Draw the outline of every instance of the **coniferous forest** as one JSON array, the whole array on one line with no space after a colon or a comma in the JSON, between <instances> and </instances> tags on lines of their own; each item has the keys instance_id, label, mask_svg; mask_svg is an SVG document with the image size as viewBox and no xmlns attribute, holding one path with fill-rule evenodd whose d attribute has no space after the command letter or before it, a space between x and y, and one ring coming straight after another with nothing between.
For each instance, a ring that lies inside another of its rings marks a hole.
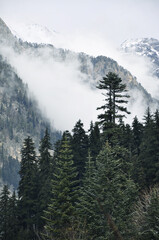
<instances>
[{"instance_id":1,"label":"coniferous forest","mask_svg":"<svg viewBox=\"0 0 159 240\"><path fill-rule=\"evenodd\" d=\"M90 122L90 129L86 133L82 121L79 119L73 128L72 132L65 131L61 139L52 147L50 141L50 136L47 128L45 134L39 144L39 152L35 150L34 142L30 136L25 139L21 151L21 158L19 175L20 179L17 192L10 193L7 185L5 185L0 195L0 240L7 240L119 240L142 240L159 239L159 126L159 113L157 109L153 114L148 107L141 123L136 116L131 125L124 123L124 118L130 113L126 106L129 100L129 96L125 85L119 77L115 73L109 72L99 83L97 87L104 96L103 105L97 109L98 121L94 123Z\"/></svg>"}]
</instances>

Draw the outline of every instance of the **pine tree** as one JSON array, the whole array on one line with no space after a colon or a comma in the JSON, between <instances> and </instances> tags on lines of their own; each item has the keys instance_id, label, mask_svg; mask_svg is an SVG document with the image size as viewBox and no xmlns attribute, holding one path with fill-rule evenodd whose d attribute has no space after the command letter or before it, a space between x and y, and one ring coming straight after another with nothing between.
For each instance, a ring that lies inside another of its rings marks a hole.
<instances>
[{"instance_id":1,"label":"pine tree","mask_svg":"<svg viewBox=\"0 0 159 240\"><path fill-rule=\"evenodd\" d=\"M155 140L156 152L156 156L159 160L159 112L157 109L154 115L155 131ZM159 182L159 161L157 161L156 164L156 176L155 180L158 184Z\"/></svg>"},{"instance_id":2,"label":"pine tree","mask_svg":"<svg viewBox=\"0 0 159 240\"><path fill-rule=\"evenodd\" d=\"M47 129L46 128L45 134L40 143L39 153L40 152L39 162L38 167L39 165L39 192L38 196L39 200L39 207L38 205L39 211L39 217L38 215L39 226L40 228L44 228L43 227L44 222L42 218L43 214L43 211L46 210L48 204L51 196L51 182L53 167L53 159L50 152L51 149L50 136Z\"/></svg>"},{"instance_id":3,"label":"pine tree","mask_svg":"<svg viewBox=\"0 0 159 240\"><path fill-rule=\"evenodd\" d=\"M47 171L50 171L51 161L51 156L50 152L51 148L50 137L48 130L49 129L46 129L45 134L40 143L40 146L39 150L40 154L39 163L40 170L43 175L47 176L49 172Z\"/></svg>"},{"instance_id":4,"label":"pine tree","mask_svg":"<svg viewBox=\"0 0 159 240\"><path fill-rule=\"evenodd\" d=\"M115 124L116 120L116 119L120 119L124 117L125 115L120 113L123 113L121 112L129 114L126 107L121 106L121 104L125 104L129 101L123 99L129 97L127 94L123 95L122 93L126 92L126 85L122 83L121 77L120 79L117 74L110 72L101 80L100 80L99 84L97 87L98 89L105 90L105 93L102 94L106 97L105 100L105 104L100 107L97 108L97 110L103 109L104 113L98 115L99 122L100 126L101 124L104 131L105 129L106 131L107 127L111 127Z\"/></svg>"},{"instance_id":5,"label":"pine tree","mask_svg":"<svg viewBox=\"0 0 159 240\"><path fill-rule=\"evenodd\" d=\"M76 167L78 172L78 177L79 183L81 186L82 182L83 175L85 171L85 166L88 153L88 136L87 136L83 127L83 124L80 119L76 124L72 131L73 131L73 134L71 144L73 152L73 157L74 163Z\"/></svg>"},{"instance_id":6,"label":"pine tree","mask_svg":"<svg viewBox=\"0 0 159 240\"><path fill-rule=\"evenodd\" d=\"M31 138L28 136L24 141L24 143L21 152L21 157L22 155L21 162L21 166L19 174L21 179L20 179L18 191L19 198L19 202L18 206L20 214L20 221L22 229L24 230L28 233L28 237L33 231L33 225L37 224L36 220L37 216L37 198L38 194L37 175L37 166L35 149L34 144Z\"/></svg>"},{"instance_id":7,"label":"pine tree","mask_svg":"<svg viewBox=\"0 0 159 240\"><path fill-rule=\"evenodd\" d=\"M8 232L9 238L11 240L17 240L17 236L19 228L18 215L17 203L18 203L15 192L15 190L12 195L9 199L8 205L9 213L9 220L7 232Z\"/></svg>"},{"instance_id":8,"label":"pine tree","mask_svg":"<svg viewBox=\"0 0 159 240\"><path fill-rule=\"evenodd\" d=\"M139 122L137 117L135 117L132 123L132 153L133 171L133 177L134 181L140 186L141 189L144 186L145 182L144 180L145 178L143 165L143 161L140 157L139 159L140 151L140 147L142 142L143 132L143 125Z\"/></svg>"},{"instance_id":9,"label":"pine tree","mask_svg":"<svg viewBox=\"0 0 159 240\"><path fill-rule=\"evenodd\" d=\"M142 138L143 129L143 125L139 122L137 117L136 115L132 123L133 140L133 154L136 154L138 157L140 153L140 146Z\"/></svg>"},{"instance_id":10,"label":"pine tree","mask_svg":"<svg viewBox=\"0 0 159 240\"><path fill-rule=\"evenodd\" d=\"M75 208L75 204L77 200L77 181L75 180L77 176L76 168L74 167L72 151L70 145L69 138L66 133L60 147L59 153L56 157L56 165L53 176L52 183L52 198L48 207L47 211L45 211L45 216L44 218L46 222L45 227L46 234L48 239L57 239L61 240L65 239L65 234L68 234L69 231L71 231L71 220L75 217L76 213Z\"/></svg>"},{"instance_id":11,"label":"pine tree","mask_svg":"<svg viewBox=\"0 0 159 240\"><path fill-rule=\"evenodd\" d=\"M97 221L100 221L100 218L96 211L97 207L97 203L95 200L94 195L92 198L92 189L93 185L92 184L92 180L94 183L94 178L96 170L96 164L94 160L91 155L90 150L89 150L86 164L86 168L83 180L83 185L80 189L80 196L79 201L77 204L77 209L78 215L80 219L80 222L86 225L86 230L88 234L87 239L92 239L91 236L95 238L96 237L98 236L98 231L100 232L101 229L97 226Z\"/></svg>"},{"instance_id":12,"label":"pine tree","mask_svg":"<svg viewBox=\"0 0 159 240\"><path fill-rule=\"evenodd\" d=\"M3 240L10 240L8 232L9 226L9 190L7 185L4 185L3 189L0 195L0 239Z\"/></svg>"},{"instance_id":13,"label":"pine tree","mask_svg":"<svg viewBox=\"0 0 159 240\"><path fill-rule=\"evenodd\" d=\"M151 186L151 185L156 183L156 176L158 169L158 150L157 150L159 146L158 142L156 140L157 135L156 137L155 123L153 117L153 115L151 114L149 109L148 108L146 114L144 118L145 119L145 123L144 128L142 141L140 146L140 150L139 161L141 162L143 169L144 174L143 183L146 187Z\"/></svg>"},{"instance_id":14,"label":"pine tree","mask_svg":"<svg viewBox=\"0 0 159 240\"><path fill-rule=\"evenodd\" d=\"M135 184L131 178L131 172L132 166L129 160L129 154L127 150L119 146L112 148L107 144L100 152L97 158L96 167L92 173L91 177L89 181L87 180L86 186L84 185L83 193L81 197L81 217L86 220L89 235L91 240L92 237L102 239L114 239L113 234L116 238L115 239L123 239L118 236L123 235L129 238L131 234L130 215L133 203L135 199L137 193Z\"/></svg>"},{"instance_id":15,"label":"pine tree","mask_svg":"<svg viewBox=\"0 0 159 240\"><path fill-rule=\"evenodd\" d=\"M90 154L94 161L96 160L97 154L98 156L100 149L101 151L101 144L100 135L100 131L97 123L93 124L93 122L91 122L89 133L89 146Z\"/></svg>"}]
</instances>

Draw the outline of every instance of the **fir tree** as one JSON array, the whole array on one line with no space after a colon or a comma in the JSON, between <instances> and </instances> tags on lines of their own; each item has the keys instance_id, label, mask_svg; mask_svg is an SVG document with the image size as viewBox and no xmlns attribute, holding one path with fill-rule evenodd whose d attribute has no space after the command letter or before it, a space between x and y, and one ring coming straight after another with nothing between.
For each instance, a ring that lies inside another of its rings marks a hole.
<instances>
[{"instance_id":1,"label":"fir tree","mask_svg":"<svg viewBox=\"0 0 159 240\"><path fill-rule=\"evenodd\" d=\"M139 122L137 117L135 117L132 123L132 153L133 171L133 178L136 183L142 188L145 183L144 182L145 176L144 174L143 161L140 157L139 159L140 151L140 147L142 142L143 130L143 125Z\"/></svg>"},{"instance_id":2,"label":"fir tree","mask_svg":"<svg viewBox=\"0 0 159 240\"><path fill-rule=\"evenodd\" d=\"M72 151L70 145L69 141L69 137L65 134L60 147L59 153L56 158L56 165L55 170L53 175L52 186L52 198L48 207L46 212L45 210L45 216L44 218L46 222L45 227L46 234L48 239L59 239L63 240L67 232L71 231L71 224L72 218L74 218L76 214L75 208L75 204L77 200L77 189L76 185L77 185L76 179L77 175L76 168L74 167Z\"/></svg>"},{"instance_id":3,"label":"fir tree","mask_svg":"<svg viewBox=\"0 0 159 240\"><path fill-rule=\"evenodd\" d=\"M99 89L104 90L106 91L102 94L106 97L105 100L105 104L100 107L97 108L97 110L103 109L102 110L105 112L98 115L99 123L103 128L103 130L107 129L107 127L112 127L115 123L117 118L118 119L122 118L126 115L120 113L129 113L127 110L127 108L122 106L121 104L125 104L129 101L125 100L124 99L124 98L128 98L129 96L125 94L126 95L121 94L127 91L126 89L126 85L124 84L122 84L122 82L121 78L119 78L117 74L110 72L101 80L100 79L99 85L96 87Z\"/></svg>"},{"instance_id":4,"label":"fir tree","mask_svg":"<svg viewBox=\"0 0 159 240\"><path fill-rule=\"evenodd\" d=\"M142 138L143 129L143 125L139 122L137 117L136 115L132 123L133 140L133 154L136 154L138 157L140 153L140 146Z\"/></svg>"},{"instance_id":5,"label":"fir tree","mask_svg":"<svg viewBox=\"0 0 159 240\"><path fill-rule=\"evenodd\" d=\"M92 237L102 239L114 239L113 236L117 236L115 239L120 239L121 234L127 237L127 240L131 235L131 227L130 222L132 205L135 199L136 195L136 187L131 177L131 171L132 167L130 162L128 161L129 157L129 153L125 149L120 147L116 147L112 148L107 144L100 152L97 158L96 167L93 171L90 179L84 187L80 202L81 206L81 217L86 220L88 230L91 240Z\"/></svg>"},{"instance_id":6,"label":"fir tree","mask_svg":"<svg viewBox=\"0 0 159 240\"><path fill-rule=\"evenodd\" d=\"M17 203L18 203L15 192L15 190L12 195L9 199L8 205L9 213L9 219L8 228L7 232L8 230L9 239L12 240L17 240L17 236L19 228L18 215Z\"/></svg>"},{"instance_id":7,"label":"fir tree","mask_svg":"<svg viewBox=\"0 0 159 240\"><path fill-rule=\"evenodd\" d=\"M21 179L20 179L18 191L19 198L19 202L18 206L20 214L20 221L22 229L25 230L28 234L29 237L31 232L32 233L33 229L33 225L37 225L36 219L37 217L37 200L38 193L37 178L37 166L35 150L33 140L29 137L27 137L24 141L24 143L21 152L22 157L21 160L21 166L19 174Z\"/></svg>"},{"instance_id":8,"label":"fir tree","mask_svg":"<svg viewBox=\"0 0 159 240\"><path fill-rule=\"evenodd\" d=\"M155 138L156 154L156 158L157 156L159 160L159 112L157 109L154 115L155 131L154 129L155 133ZM157 161L156 166L156 176L155 180L158 184L159 182L159 161Z\"/></svg>"},{"instance_id":9,"label":"fir tree","mask_svg":"<svg viewBox=\"0 0 159 240\"><path fill-rule=\"evenodd\" d=\"M51 149L50 136L47 129L46 128L45 134L40 143L39 152L40 152L39 163L39 192L38 196L39 200L39 207L38 205L39 211L39 217L38 215L39 227L42 228L44 223L44 222L42 218L43 214L43 211L46 210L48 204L51 196L51 182L53 167L53 159L50 152Z\"/></svg>"},{"instance_id":10,"label":"fir tree","mask_svg":"<svg viewBox=\"0 0 159 240\"><path fill-rule=\"evenodd\" d=\"M101 144L100 135L100 131L97 123L93 124L93 122L91 122L89 133L89 146L90 154L94 161L96 160L97 154L98 156L100 149L101 151Z\"/></svg>"},{"instance_id":11,"label":"fir tree","mask_svg":"<svg viewBox=\"0 0 159 240\"><path fill-rule=\"evenodd\" d=\"M73 157L74 163L76 167L78 172L78 176L79 184L81 184L83 176L85 170L85 166L88 153L88 136L87 136L83 127L83 124L80 119L76 124L72 131L73 131L73 134L71 144L73 152Z\"/></svg>"},{"instance_id":12,"label":"fir tree","mask_svg":"<svg viewBox=\"0 0 159 240\"><path fill-rule=\"evenodd\" d=\"M51 148L50 137L48 130L49 129L46 129L45 134L40 143L39 153L40 151L39 165L41 174L42 174L46 177L49 173L50 172L51 160L51 156L50 152Z\"/></svg>"},{"instance_id":13,"label":"fir tree","mask_svg":"<svg viewBox=\"0 0 159 240\"><path fill-rule=\"evenodd\" d=\"M3 189L0 195L0 239L3 240L10 240L9 233L8 235L9 223L9 190L7 185L4 185Z\"/></svg>"},{"instance_id":14,"label":"fir tree","mask_svg":"<svg viewBox=\"0 0 159 240\"><path fill-rule=\"evenodd\" d=\"M152 114L151 114L149 109L148 108L145 117L145 124L144 128L142 141L140 146L140 150L139 161L141 162L143 169L144 172L143 185L147 186L147 187L152 185L156 183L157 181L156 175L158 170L158 151L159 143L157 140L156 130L155 126L155 122Z\"/></svg>"}]
</instances>

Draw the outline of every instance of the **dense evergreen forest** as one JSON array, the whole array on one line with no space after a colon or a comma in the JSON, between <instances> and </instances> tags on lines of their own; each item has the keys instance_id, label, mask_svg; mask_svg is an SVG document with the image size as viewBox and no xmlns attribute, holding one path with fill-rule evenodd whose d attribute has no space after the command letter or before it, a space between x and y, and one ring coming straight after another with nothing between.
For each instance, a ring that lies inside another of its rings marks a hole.
<instances>
[{"instance_id":1,"label":"dense evergreen forest","mask_svg":"<svg viewBox=\"0 0 159 240\"><path fill-rule=\"evenodd\" d=\"M109 240L142 240L159 239L159 123L159 112L151 113L150 109L148 108L141 124L136 116L131 125L124 123L124 118L129 112L126 107L129 96L126 90L126 86L116 74L109 72L99 83L98 87L104 96L104 104L98 108L100 112L96 123L91 122L88 132L85 131L81 120L78 120L71 133L65 130L61 139L55 144L53 152L50 140L50 135L47 128L45 134L39 144L39 152L36 154L34 143L30 136L25 138L21 152L20 172L19 170L20 179L17 193L10 193L7 185L5 185L0 195L0 240L7 240Z\"/></svg>"}]
</instances>

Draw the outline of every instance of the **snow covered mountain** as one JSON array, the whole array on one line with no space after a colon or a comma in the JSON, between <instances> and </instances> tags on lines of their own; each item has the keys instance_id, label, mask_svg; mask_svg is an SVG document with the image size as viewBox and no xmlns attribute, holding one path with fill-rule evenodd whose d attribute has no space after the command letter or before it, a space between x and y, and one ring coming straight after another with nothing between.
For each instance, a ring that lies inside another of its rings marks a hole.
<instances>
[{"instance_id":1,"label":"snow covered mountain","mask_svg":"<svg viewBox=\"0 0 159 240\"><path fill-rule=\"evenodd\" d=\"M159 40L152 38L141 38L143 39L127 40L121 45L122 50L128 54L136 54L142 56L146 59L146 58L149 59L152 64L153 72L153 74L159 78Z\"/></svg>"},{"instance_id":2,"label":"snow covered mountain","mask_svg":"<svg viewBox=\"0 0 159 240\"><path fill-rule=\"evenodd\" d=\"M44 44L54 44L55 41L57 41L58 35L58 33L54 31L48 29L47 27L39 25L40 24L21 24L17 26L16 29L14 29L11 27L10 27L12 34L18 38L22 39L21 40L33 43Z\"/></svg>"}]
</instances>

